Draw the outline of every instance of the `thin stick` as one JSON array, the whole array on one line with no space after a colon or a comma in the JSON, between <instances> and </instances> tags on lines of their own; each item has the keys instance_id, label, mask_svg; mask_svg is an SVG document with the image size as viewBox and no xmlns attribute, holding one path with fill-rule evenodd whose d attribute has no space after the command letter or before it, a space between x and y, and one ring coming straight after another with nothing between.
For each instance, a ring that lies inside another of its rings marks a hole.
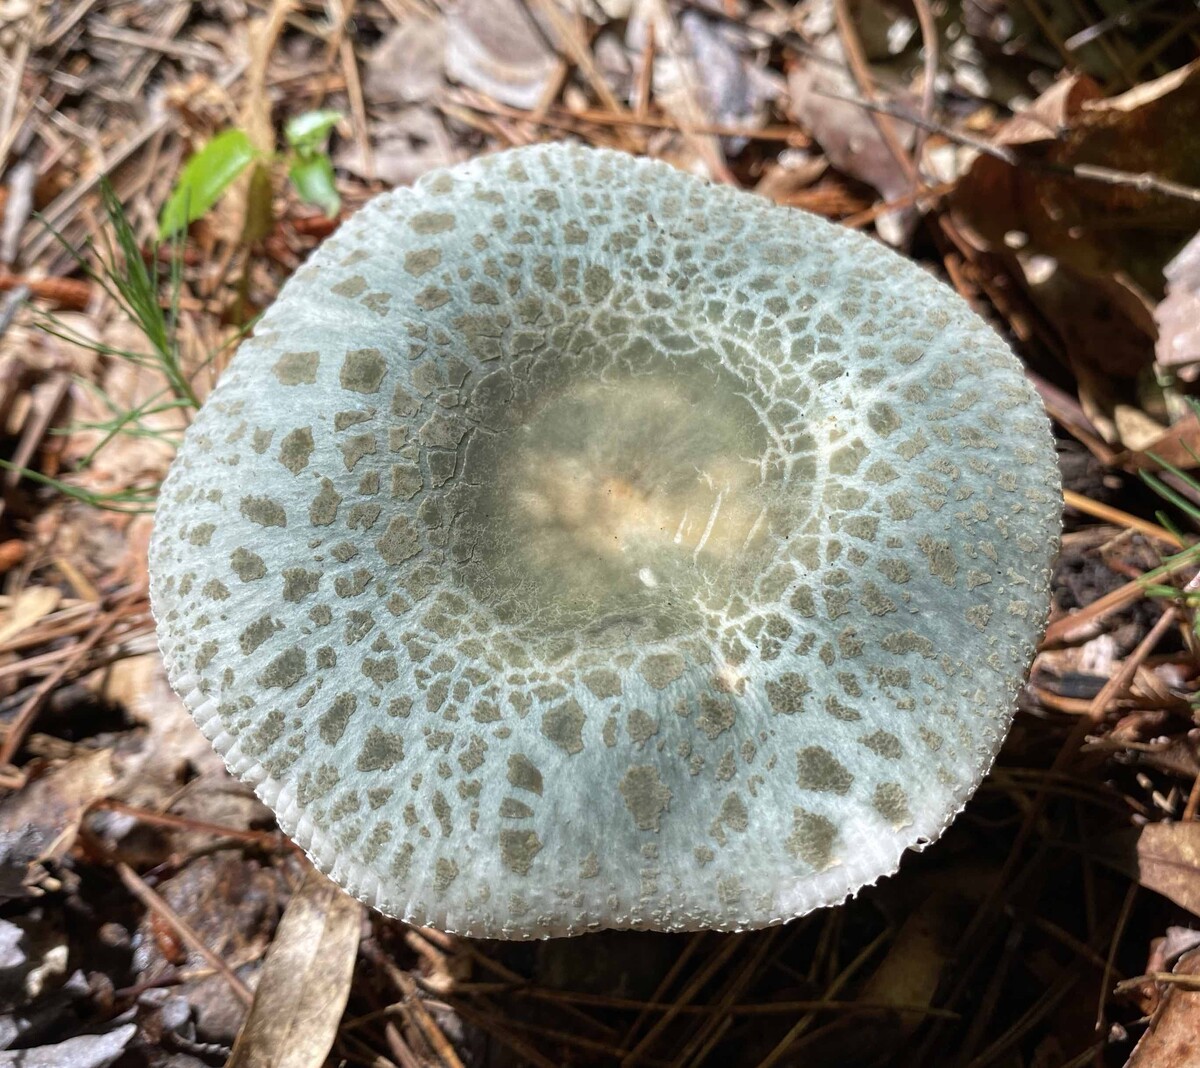
<instances>
[{"instance_id":1,"label":"thin stick","mask_svg":"<svg viewBox=\"0 0 1200 1068\"><path fill-rule=\"evenodd\" d=\"M617 99L597 68L585 42L557 5L549 0L533 0L533 6L537 7L551 25L560 45L572 61L579 69L605 107L612 112L622 115L625 110Z\"/></svg>"},{"instance_id":2,"label":"thin stick","mask_svg":"<svg viewBox=\"0 0 1200 1068\"><path fill-rule=\"evenodd\" d=\"M874 103L875 95L868 64L861 40L848 8L848 0L835 0L834 9L839 36L846 54L847 62L860 94L864 100ZM887 110L871 108L871 113L874 124L886 146L898 165L912 183L918 187L922 184L917 167L903 145L891 121L893 117Z\"/></svg>"},{"instance_id":3,"label":"thin stick","mask_svg":"<svg viewBox=\"0 0 1200 1068\"><path fill-rule=\"evenodd\" d=\"M1079 611L1061 618L1048 626L1042 644L1048 646L1067 641L1087 624L1096 623L1108 615L1143 596L1147 586L1166 578L1200 561L1200 546L1192 546L1161 565L1098 599Z\"/></svg>"},{"instance_id":4,"label":"thin stick","mask_svg":"<svg viewBox=\"0 0 1200 1068\"><path fill-rule=\"evenodd\" d=\"M1200 809L1200 773L1194 779L1182 817L1183 822L1195 820L1197 817L1197 810Z\"/></svg>"},{"instance_id":5,"label":"thin stick","mask_svg":"<svg viewBox=\"0 0 1200 1068\"><path fill-rule=\"evenodd\" d=\"M1118 509L1093 500L1072 490L1063 489L1064 504L1070 507L1091 516L1140 533L1172 545L1178 549L1183 549L1187 547L1182 540L1162 527Z\"/></svg>"},{"instance_id":6,"label":"thin stick","mask_svg":"<svg viewBox=\"0 0 1200 1068\"><path fill-rule=\"evenodd\" d=\"M130 605L145 596L141 588L128 592L117 601L113 609L101 617L88 635L72 651L59 667L44 679L26 701L12 722L0 748L0 766L11 764L34 721L44 701L74 667L83 660L87 653L106 637L114 624L127 613Z\"/></svg>"},{"instance_id":7,"label":"thin stick","mask_svg":"<svg viewBox=\"0 0 1200 1068\"><path fill-rule=\"evenodd\" d=\"M127 815L143 823L212 835L219 838L227 838L252 844L268 849L288 848L302 854L300 847L281 834L263 831L244 830L167 813L159 813L110 798L104 798L94 802L88 807L87 812L105 810Z\"/></svg>"},{"instance_id":8,"label":"thin stick","mask_svg":"<svg viewBox=\"0 0 1200 1068\"><path fill-rule=\"evenodd\" d=\"M1104 1030L1104 1008L1106 997L1105 992L1108 986L1115 964L1115 958L1136 897L1139 884L1135 881L1131 881L1127 890L1118 919L1113 929L1103 971L1100 985L1095 1024L1098 1033ZM1136 980L1126 980L1122 985L1136 982Z\"/></svg>"},{"instance_id":9,"label":"thin stick","mask_svg":"<svg viewBox=\"0 0 1200 1068\"><path fill-rule=\"evenodd\" d=\"M641 57L641 65L636 82L634 111L637 118L645 119L649 113L653 81L653 68L656 48L655 31L655 23L653 19L646 19L646 39Z\"/></svg>"},{"instance_id":10,"label":"thin stick","mask_svg":"<svg viewBox=\"0 0 1200 1068\"><path fill-rule=\"evenodd\" d=\"M373 952L369 954L376 965L381 967L391 981L401 992L405 1003L410 1009L421 1033L431 1045L442 1063L450 1068L463 1068L462 1063L445 1035L426 1007L413 979L398 967L382 952Z\"/></svg>"},{"instance_id":11,"label":"thin stick","mask_svg":"<svg viewBox=\"0 0 1200 1068\"><path fill-rule=\"evenodd\" d=\"M924 61L921 112L924 123L932 123L936 99L936 78L940 63L940 39L935 19L929 6L928 0L913 0L921 32ZM919 127L915 136L912 152L913 161L919 160L921 152L928 130L924 127Z\"/></svg>"},{"instance_id":12,"label":"thin stick","mask_svg":"<svg viewBox=\"0 0 1200 1068\"><path fill-rule=\"evenodd\" d=\"M1162 983L1176 985L1189 990L1200 990L1200 975L1157 971L1130 978L1117 985L1114 992L1123 992L1148 982ZM1135 890L1138 884L1132 884Z\"/></svg>"},{"instance_id":13,"label":"thin stick","mask_svg":"<svg viewBox=\"0 0 1200 1068\"><path fill-rule=\"evenodd\" d=\"M248 1007L253 1001L253 994L237 976L226 962L209 948L195 930L158 894L125 862L119 861L115 864L116 872L130 892L148 909L158 916L187 944L225 979L236 997Z\"/></svg>"},{"instance_id":14,"label":"thin stick","mask_svg":"<svg viewBox=\"0 0 1200 1068\"><path fill-rule=\"evenodd\" d=\"M1091 703L1088 716L1076 728L1077 733L1080 728L1089 729L1102 719L1110 702L1122 691L1128 687L1138 669L1172 625L1176 623L1176 611L1174 607L1169 607L1123 663L1118 671L1108 679ZM1061 770L1056 759L1054 770ZM1069 757L1061 763L1068 763Z\"/></svg>"},{"instance_id":15,"label":"thin stick","mask_svg":"<svg viewBox=\"0 0 1200 1068\"><path fill-rule=\"evenodd\" d=\"M501 104L478 93L446 93L445 101L483 113L531 122L546 127L581 133L582 125L660 129L685 134L697 134L771 142L783 142L795 147L808 147L812 140L798 128L784 125L770 125L759 128L741 127L718 124L690 124L685 128L669 117L623 113L617 114L594 109L571 110L554 106L541 114ZM444 103L435 103L440 109L445 110Z\"/></svg>"},{"instance_id":16,"label":"thin stick","mask_svg":"<svg viewBox=\"0 0 1200 1068\"><path fill-rule=\"evenodd\" d=\"M649 1018L653 1010L650 1006L663 997L707 938L707 932L701 931L690 936L683 949L656 987L649 1001L644 1004L638 1016L625 1032L624 1044L628 1046Z\"/></svg>"},{"instance_id":17,"label":"thin stick","mask_svg":"<svg viewBox=\"0 0 1200 1068\"><path fill-rule=\"evenodd\" d=\"M935 186L915 188L908 193L891 200L882 200L863 211L839 220L839 225L853 229L858 229L872 222L880 216L927 201L933 202L941 199L953 192L959 183L955 180L942 183Z\"/></svg>"},{"instance_id":18,"label":"thin stick","mask_svg":"<svg viewBox=\"0 0 1200 1068\"><path fill-rule=\"evenodd\" d=\"M710 978L725 965L740 946L740 940L733 936L727 935L719 949L693 977L680 993L677 1000L678 1006L683 1006L691 1002ZM621 1062L622 1068L634 1064L675 1017L679 1007L673 1006L653 1025Z\"/></svg>"}]
</instances>

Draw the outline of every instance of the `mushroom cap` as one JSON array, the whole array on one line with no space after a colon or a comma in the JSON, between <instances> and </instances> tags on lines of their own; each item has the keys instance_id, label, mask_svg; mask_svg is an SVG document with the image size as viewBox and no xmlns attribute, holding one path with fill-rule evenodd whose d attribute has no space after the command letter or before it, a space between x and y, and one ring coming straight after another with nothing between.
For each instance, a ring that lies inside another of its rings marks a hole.
<instances>
[{"instance_id":1,"label":"mushroom cap","mask_svg":"<svg viewBox=\"0 0 1200 1068\"><path fill-rule=\"evenodd\" d=\"M607 928L743 930L778 923L839 900L896 869L903 851L934 841L976 788L998 751L1045 618L1062 500L1048 422L1014 355L964 301L921 269L863 236L647 160L556 143L479 158L374 199L336 232L285 287L193 422L162 491L150 556L152 598L169 679L233 773L249 782L320 869L383 913L469 935L530 939Z\"/></svg>"}]
</instances>

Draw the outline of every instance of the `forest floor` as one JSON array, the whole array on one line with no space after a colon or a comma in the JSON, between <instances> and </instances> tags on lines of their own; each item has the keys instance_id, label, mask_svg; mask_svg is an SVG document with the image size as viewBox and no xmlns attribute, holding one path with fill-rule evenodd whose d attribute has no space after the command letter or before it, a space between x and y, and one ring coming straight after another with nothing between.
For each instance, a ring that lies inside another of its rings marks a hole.
<instances>
[{"instance_id":1,"label":"forest floor","mask_svg":"<svg viewBox=\"0 0 1200 1068\"><path fill-rule=\"evenodd\" d=\"M1200 368L1200 9L1185 0L963 0L755 0L0 0L0 459L0 884L0 1065L99 1067L324 1064L395 1066L726 1065L1184 1068L1200 1064L1200 641L1200 423L1191 405ZM525 945L458 939L368 913L315 878L250 790L231 779L166 684L147 602L146 555L153 498L190 409L169 401L152 345L104 271L128 269L101 191L106 176L129 226L129 244L172 331L168 347L194 393L205 396L240 336L314 247L371 195L479 153L563 137L651 156L876 235L951 283L1016 349L1054 422L1067 503L1048 629L996 768L940 843L846 904L752 934L601 934ZM257 161L218 198L199 194L185 239L155 251L160 214L192 155L230 129ZM288 119L334 111L312 140L288 147Z\"/></svg>"}]
</instances>

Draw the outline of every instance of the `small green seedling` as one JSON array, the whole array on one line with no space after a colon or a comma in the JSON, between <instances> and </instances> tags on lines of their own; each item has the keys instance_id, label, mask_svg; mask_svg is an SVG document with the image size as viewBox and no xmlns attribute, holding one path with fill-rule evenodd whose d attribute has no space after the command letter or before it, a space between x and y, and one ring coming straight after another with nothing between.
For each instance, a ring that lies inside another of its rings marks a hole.
<instances>
[{"instance_id":1,"label":"small green seedling","mask_svg":"<svg viewBox=\"0 0 1200 1068\"><path fill-rule=\"evenodd\" d=\"M218 133L187 161L176 185L163 208L159 223L159 235L164 241L206 214L237 179L254 164L268 171L271 166L286 163L288 175L301 199L318 207L330 217L340 210L340 198L336 190L333 166L327 148L329 134L342 116L338 111L323 109L304 113L289 120L284 129L289 151L279 156L269 156L255 148L246 132L238 128L231 128Z\"/></svg>"},{"instance_id":2,"label":"small green seedling","mask_svg":"<svg viewBox=\"0 0 1200 1068\"><path fill-rule=\"evenodd\" d=\"M156 372L162 382L145 399L130 408L106 394L95 383L79 376L75 385L95 395L109 415L101 420L74 423L51 432L64 435L84 431L99 432L97 441L76 466L85 471L101 451L119 437L151 438L177 447L182 431L163 427L157 417L169 412L179 413L187 424L201 403L191 378L228 349L223 345L198 367L188 370L183 367L177 330L179 299L182 279L181 230L174 232L165 274L161 269L158 246L144 256L131 222L107 178L100 183L102 205L107 222L94 249L94 261L55 231L50 231L84 274L133 323L145 344L141 350L118 347L94 339L53 313L35 310L34 324L46 333L107 358L122 360ZM158 494L158 482L143 482L111 492L97 492L0 459L0 469L16 471L24 478L52 488L91 507L126 513L153 512ZM237 332L228 344L239 341L245 330Z\"/></svg>"}]
</instances>

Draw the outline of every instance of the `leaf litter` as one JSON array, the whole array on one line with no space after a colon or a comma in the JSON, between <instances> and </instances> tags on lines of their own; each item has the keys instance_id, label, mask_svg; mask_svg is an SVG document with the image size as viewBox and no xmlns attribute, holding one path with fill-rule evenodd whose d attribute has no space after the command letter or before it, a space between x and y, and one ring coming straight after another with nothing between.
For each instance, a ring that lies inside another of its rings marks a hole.
<instances>
[{"instance_id":1,"label":"leaf litter","mask_svg":"<svg viewBox=\"0 0 1200 1068\"><path fill-rule=\"evenodd\" d=\"M1020 1065L1043 1068L1099 1063L1172 1068L1194 1063L1200 861L1197 857L1200 531L1196 240L1200 225L1198 19L1161 2L1135 5L1119 17L1092 1L1006 5L820 1L792 5L744 0L363 0L323 3L160 0L81 1L46 19L42 4L0 3L0 35L16 67L0 90L0 288L21 296L0 311L0 559L0 995L0 1062L29 1065L443 1065ZM1047 636L995 772L937 849L909 858L900 874L845 904L779 929L742 935L609 933L536 945L476 944L370 915L315 876L254 797L231 781L164 682L144 598L146 514L179 434L247 329L316 244L375 191L494 148L564 137L646 154L874 233L948 280L1013 342L1055 420L1069 505ZM156 248L158 221L196 153L234 129L260 160L231 185L204 172L176 244ZM287 136L305 116L332 115L328 149ZM112 259L113 208L130 226Z\"/></svg>"}]
</instances>

